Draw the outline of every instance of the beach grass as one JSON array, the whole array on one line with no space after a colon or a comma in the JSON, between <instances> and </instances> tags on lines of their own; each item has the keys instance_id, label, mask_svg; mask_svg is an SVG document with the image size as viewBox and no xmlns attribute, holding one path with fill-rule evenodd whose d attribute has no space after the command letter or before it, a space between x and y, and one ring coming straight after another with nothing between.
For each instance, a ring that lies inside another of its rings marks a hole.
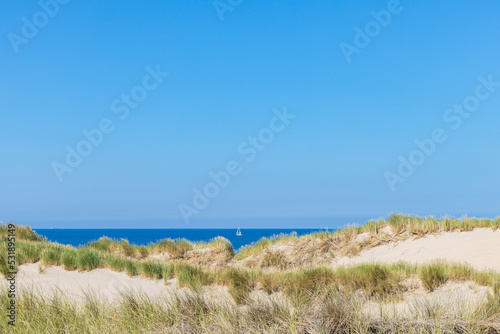
<instances>
[{"instance_id":1,"label":"beach grass","mask_svg":"<svg viewBox=\"0 0 500 334\"><path fill-rule=\"evenodd\" d=\"M84 270L86 271L95 269L101 267L103 263L103 258L102 254L97 251L89 249L84 248L77 251L77 257L76 261L78 270Z\"/></svg>"},{"instance_id":2,"label":"beach grass","mask_svg":"<svg viewBox=\"0 0 500 334\"><path fill-rule=\"evenodd\" d=\"M157 261L148 260L150 261L147 261L141 262L140 267L142 274L146 277L154 279L159 279L163 278L163 274L165 270L164 267L164 263L161 262L156 260Z\"/></svg>"},{"instance_id":3,"label":"beach grass","mask_svg":"<svg viewBox=\"0 0 500 334\"><path fill-rule=\"evenodd\" d=\"M128 275L132 277L138 275L139 271L139 267L140 267L137 261L130 259L125 259L124 262L124 267L125 271Z\"/></svg>"},{"instance_id":4,"label":"beach grass","mask_svg":"<svg viewBox=\"0 0 500 334\"><path fill-rule=\"evenodd\" d=\"M77 269L78 263L77 261L78 257L78 253L76 249L72 249L71 247L66 247L63 251L60 258L60 264L62 264L66 270L73 270Z\"/></svg>"},{"instance_id":5,"label":"beach grass","mask_svg":"<svg viewBox=\"0 0 500 334\"><path fill-rule=\"evenodd\" d=\"M241 247L237 254L236 253L235 258L240 260L243 259L267 249L273 245L278 243L282 243L290 241L294 241L298 240L297 233L293 232L285 235L284 233L274 235L268 238L264 237L255 243L254 243Z\"/></svg>"},{"instance_id":6,"label":"beach grass","mask_svg":"<svg viewBox=\"0 0 500 334\"><path fill-rule=\"evenodd\" d=\"M208 272L198 267L193 266L185 263L176 263L174 267L174 271L175 275L178 280L180 286L184 286L189 287L195 290L199 290L203 285L209 285L212 281L212 275Z\"/></svg>"},{"instance_id":7,"label":"beach grass","mask_svg":"<svg viewBox=\"0 0 500 334\"><path fill-rule=\"evenodd\" d=\"M446 268L444 263L435 262L421 267L418 273L420 279L426 289L431 292L448 281L449 277L448 277Z\"/></svg>"},{"instance_id":8,"label":"beach grass","mask_svg":"<svg viewBox=\"0 0 500 334\"><path fill-rule=\"evenodd\" d=\"M0 323L0 332L5 333L150 333L331 333L495 333L499 331L500 294L492 294L479 304L466 304L462 312L434 308L435 312L429 312L428 306L422 305L412 310L410 314L385 317L372 317L363 312L363 305L367 302L366 298L350 291L333 290L311 295L307 298L285 298L271 295L268 299L247 298L244 306L235 305L231 297L222 293L215 298L209 297L202 292L175 292L169 297L159 297L155 299L139 293L125 293L116 301L105 301L89 293L81 303L59 293L48 299L28 289L17 297L16 326L9 326L5 320ZM9 302L6 291L0 291L0 307L5 309Z\"/></svg>"},{"instance_id":9,"label":"beach grass","mask_svg":"<svg viewBox=\"0 0 500 334\"><path fill-rule=\"evenodd\" d=\"M63 246L57 244L53 245L54 244L50 244L42 251L41 256L41 260L43 264L47 266L52 265L59 265L61 262L61 256L63 252Z\"/></svg>"}]
</instances>

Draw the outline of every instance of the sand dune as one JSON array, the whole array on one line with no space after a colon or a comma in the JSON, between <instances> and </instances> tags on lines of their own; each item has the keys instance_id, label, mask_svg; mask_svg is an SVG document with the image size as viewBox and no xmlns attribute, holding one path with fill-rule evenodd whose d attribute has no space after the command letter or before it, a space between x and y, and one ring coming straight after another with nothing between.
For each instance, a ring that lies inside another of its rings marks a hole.
<instances>
[{"instance_id":1,"label":"sand dune","mask_svg":"<svg viewBox=\"0 0 500 334\"><path fill-rule=\"evenodd\" d=\"M488 229L481 228L466 232L447 232L434 235L429 235L416 239L412 239L397 243L392 243L367 249L361 252L358 256L352 257L341 257L334 260L334 266L343 265L349 265L369 262L388 263L393 263L399 261L403 261L413 263L424 263L441 259L451 262L467 263L479 270L490 270L500 271L500 229L495 231Z\"/></svg>"},{"instance_id":2,"label":"sand dune","mask_svg":"<svg viewBox=\"0 0 500 334\"><path fill-rule=\"evenodd\" d=\"M452 262L466 263L480 270L490 269L500 272L500 230L494 231L490 229L476 229L469 232L448 232L370 248L363 250L358 256L334 258L332 263L334 267L341 265L351 265L363 263L393 263L399 261L414 263L424 263L440 259ZM108 269L97 269L89 272L67 271L60 267L52 266L44 269L40 272L38 263L20 265L16 283L21 290L27 287L32 287L45 295L50 295L57 291L61 292L66 295L78 298L84 298L86 293L92 293L111 300L119 298L122 292L139 291L151 296L169 295L172 291L180 289L175 279L168 281L166 285L163 280L154 280L142 277L129 277L125 272L115 272ZM1 284L6 284L4 279Z\"/></svg>"},{"instance_id":3,"label":"sand dune","mask_svg":"<svg viewBox=\"0 0 500 334\"><path fill-rule=\"evenodd\" d=\"M155 297L163 295L167 295L174 289L179 289L175 280L170 280L167 284L162 280L154 280L142 277L129 277L126 273L120 272L115 272L109 269L96 269L89 272L67 271L61 267L51 266L40 272L38 263L20 265L16 280L19 291L29 288L43 295L50 296L56 292L60 292L64 295L78 299L85 298L85 294L94 294L109 300L114 300L120 297L121 293L131 292L132 291L144 293L151 297Z\"/></svg>"}]
</instances>

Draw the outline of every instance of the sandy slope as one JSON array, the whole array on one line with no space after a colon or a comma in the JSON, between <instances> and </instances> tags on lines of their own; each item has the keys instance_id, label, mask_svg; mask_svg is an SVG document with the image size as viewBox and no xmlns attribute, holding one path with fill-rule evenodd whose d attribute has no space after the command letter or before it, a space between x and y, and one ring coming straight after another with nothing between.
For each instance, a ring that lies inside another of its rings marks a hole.
<instances>
[{"instance_id":1,"label":"sandy slope","mask_svg":"<svg viewBox=\"0 0 500 334\"><path fill-rule=\"evenodd\" d=\"M456 262L467 263L480 270L493 269L491 270L500 271L500 229L496 231L489 229L474 229L473 231L467 232L448 232L435 235L429 235L422 238L408 240L398 243L393 243L364 250L357 256L351 258L345 257L338 258L334 262L334 266L343 265L349 265L369 262L390 263L401 261L416 263L423 263L435 260L442 259L452 262Z\"/></svg>"},{"instance_id":2,"label":"sandy slope","mask_svg":"<svg viewBox=\"0 0 500 334\"><path fill-rule=\"evenodd\" d=\"M86 294L95 294L111 300L117 299L121 292L135 291L145 293L149 296L154 297L162 295L168 295L173 289L178 288L174 279L165 284L163 280L154 280L141 277L129 277L126 273L120 272L115 272L108 269L97 269L89 272L67 271L60 267L54 266L46 268L40 273L38 263L21 265L18 272L16 280L19 291L28 288L32 288L41 294L49 296L58 291L62 292L64 295L79 298L84 298ZM2 278L2 283L6 282Z\"/></svg>"}]
</instances>

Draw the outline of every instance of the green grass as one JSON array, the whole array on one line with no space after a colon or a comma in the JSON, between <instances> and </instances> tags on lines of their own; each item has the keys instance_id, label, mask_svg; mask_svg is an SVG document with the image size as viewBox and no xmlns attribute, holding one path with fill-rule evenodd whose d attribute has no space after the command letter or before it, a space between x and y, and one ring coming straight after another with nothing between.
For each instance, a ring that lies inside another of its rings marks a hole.
<instances>
[{"instance_id":1,"label":"green grass","mask_svg":"<svg viewBox=\"0 0 500 334\"><path fill-rule=\"evenodd\" d=\"M1 272L4 276L5 275L9 272L8 261L8 253L5 244L0 244L0 274Z\"/></svg>"},{"instance_id":2,"label":"green grass","mask_svg":"<svg viewBox=\"0 0 500 334\"><path fill-rule=\"evenodd\" d=\"M240 268L229 268L221 272L215 274L215 282L228 287L228 291L230 294L238 304L242 304L246 301L249 296L250 292L255 288L256 280L256 272L247 270Z\"/></svg>"},{"instance_id":3,"label":"green grass","mask_svg":"<svg viewBox=\"0 0 500 334\"><path fill-rule=\"evenodd\" d=\"M137 262L131 259L125 259L124 262L124 268L128 275L132 277L138 275L139 271L139 266Z\"/></svg>"},{"instance_id":4,"label":"green grass","mask_svg":"<svg viewBox=\"0 0 500 334\"><path fill-rule=\"evenodd\" d=\"M365 300L351 291L330 290L320 294L303 293L309 298L270 298L266 301L249 298L245 299L248 304L243 308L237 307L223 294L217 299L207 298L202 292L192 293L176 292L169 300L153 299L142 294L128 293L115 301L107 302L89 294L83 301L76 301L60 294L49 298L40 296L29 289L17 296L16 326L9 326L5 320L0 323L0 332L17 334L74 333L253 333L428 333L497 333L499 328L500 306L500 295L493 295L476 306L469 306L465 313L444 309L442 313L427 313L415 309L406 316L388 315L381 318L366 316L362 311ZM0 290L0 307L5 310L9 304L6 290ZM425 310L425 305L421 305L421 310Z\"/></svg>"},{"instance_id":5,"label":"green grass","mask_svg":"<svg viewBox=\"0 0 500 334\"><path fill-rule=\"evenodd\" d=\"M325 266L314 267L290 271L262 272L257 272L256 281L263 289L269 293L282 291L289 295L301 296L305 293L322 293L324 289L335 290L339 288L354 290L362 290L371 296L384 297L391 295L397 295L404 291L402 286L402 282L416 274L414 267L401 263L394 265L364 264L354 266L333 268Z\"/></svg>"},{"instance_id":6,"label":"green grass","mask_svg":"<svg viewBox=\"0 0 500 334\"><path fill-rule=\"evenodd\" d=\"M465 264L444 264L446 271L446 275L450 280L455 281L473 281L480 285L488 286L492 286L495 284L496 276L495 272L485 271L480 271L476 270L469 265Z\"/></svg>"},{"instance_id":7,"label":"green grass","mask_svg":"<svg viewBox=\"0 0 500 334\"><path fill-rule=\"evenodd\" d=\"M493 283L493 291L494 295L500 295L500 280L499 280Z\"/></svg>"},{"instance_id":8,"label":"green grass","mask_svg":"<svg viewBox=\"0 0 500 334\"><path fill-rule=\"evenodd\" d=\"M149 249L145 246L139 246L135 245L133 246L133 250L136 258L137 257L140 259L146 258L149 254Z\"/></svg>"},{"instance_id":9,"label":"green grass","mask_svg":"<svg viewBox=\"0 0 500 334\"><path fill-rule=\"evenodd\" d=\"M145 261L140 263L141 273L145 276L154 279L160 279L164 276L163 275L165 269L164 266L165 264L159 261L154 261L148 260L150 261Z\"/></svg>"},{"instance_id":10,"label":"green grass","mask_svg":"<svg viewBox=\"0 0 500 334\"><path fill-rule=\"evenodd\" d=\"M99 239L95 241L92 241L88 243L87 247L96 249L97 250L105 252L111 252L112 250L112 246L118 242L110 238L104 236Z\"/></svg>"},{"instance_id":11,"label":"green grass","mask_svg":"<svg viewBox=\"0 0 500 334\"><path fill-rule=\"evenodd\" d=\"M298 240L297 232L293 232L289 234L280 234L274 235L269 238L264 237L255 243L241 247L238 252L235 256L235 259L243 259L247 257L261 252L267 249L273 245L290 241L294 241Z\"/></svg>"},{"instance_id":12,"label":"green grass","mask_svg":"<svg viewBox=\"0 0 500 334\"><path fill-rule=\"evenodd\" d=\"M328 287L333 288L335 281L334 269L324 266L318 267L303 269L293 272L278 273L273 275L275 280L277 279L279 283L273 290L281 291L282 290L289 295L302 295L305 293L317 293Z\"/></svg>"},{"instance_id":13,"label":"green grass","mask_svg":"<svg viewBox=\"0 0 500 334\"><path fill-rule=\"evenodd\" d=\"M404 275L400 275L399 271L388 265L372 264L361 264L351 268L341 267L336 270L334 275L340 284L347 286L355 290L357 289L361 289L372 295L384 296L390 294L394 294L401 290L400 282L409 276Z\"/></svg>"},{"instance_id":14,"label":"green grass","mask_svg":"<svg viewBox=\"0 0 500 334\"><path fill-rule=\"evenodd\" d=\"M162 266L162 276L166 283L169 279L170 279L174 277L174 265L170 263L163 263Z\"/></svg>"},{"instance_id":15,"label":"green grass","mask_svg":"<svg viewBox=\"0 0 500 334\"><path fill-rule=\"evenodd\" d=\"M420 268L418 275L425 289L429 291L432 291L444 284L448 281L449 277L446 268L446 264L437 262L431 264L425 265Z\"/></svg>"},{"instance_id":16,"label":"green grass","mask_svg":"<svg viewBox=\"0 0 500 334\"><path fill-rule=\"evenodd\" d=\"M16 242L17 249L17 253L23 255L27 263L33 263L38 262L41 258L42 251L46 248L44 243L35 242L27 241L29 242L23 241L20 241Z\"/></svg>"},{"instance_id":17,"label":"green grass","mask_svg":"<svg viewBox=\"0 0 500 334\"><path fill-rule=\"evenodd\" d=\"M123 255L131 257L134 255L134 251L128 240L124 239L123 238L119 244L121 252Z\"/></svg>"},{"instance_id":18,"label":"green grass","mask_svg":"<svg viewBox=\"0 0 500 334\"><path fill-rule=\"evenodd\" d=\"M110 255L105 256L105 261L108 267L115 271L122 272L120 271L125 271L125 261L126 259L120 256Z\"/></svg>"},{"instance_id":19,"label":"green grass","mask_svg":"<svg viewBox=\"0 0 500 334\"><path fill-rule=\"evenodd\" d=\"M77 269L86 271L91 270L101 267L103 263L103 257L98 251L90 249L81 249L78 251L77 264Z\"/></svg>"},{"instance_id":20,"label":"green grass","mask_svg":"<svg viewBox=\"0 0 500 334\"><path fill-rule=\"evenodd\" d=\"M192 266L188 264L183 263L179 263L175 265L174 270L175 275L177 278L180 286L184 286L189 287L195 290L199 290L202 286L211 284L212 275L204 270L198 267Z\"/></svg>"},{"instance_id":21,"label":"green grass","mask_svg":"<svg viewBox=\"0 0 500 334\"><path fill-rule=\"evenodd\" d=\"M64 247L60 245L50 245L43 250L41 256L42 263L47 266L52 265L57 265L61 264L61 256L63 252Z\"/></svg>"},{"instance_id":22,"label":"green grass","mask_svg":"<svg viewBox=\"0 0 500 334\"><path fill-rule=\"evenodd\" d=\"M61 255L60 260L62 264L66 270L74 270L77 268L78 262L78 253L76 249L73 249L69 247L68 247L63 250L63 251Z\"/></svg>"},{"instance_id":23,"label":"green grass","mask_svg":"<svg viewBox=\"0 0 500 334\"><path fill-rule=\"evenodd\" d=\"M282 253L278 251L267 251L263 257L261 262L259 263L260 267L275 267L282 268L286 267L286 256Z\"/></svg>"},{"instance_id":24,"label":"green grass","mask_svg":"<svg viewBox=\"0 0 500 334\"><path fill-rule=\"evenodd\" d=\"M46 241L46 238L40 236L35 232L32 230L30 226L22 226L15 224L15 236L17 240L34 241ZM2 223L4 224L0 224L0 237L1 239L5 239L8 235L9 233L8 228L8 224Z\"/></svg>"},{"instance_id":25,"label":"green grass","mask_svg":"<svg viewBox=\"0 0 500 334\"><path fill-rule=\"evenodd\" d=\"M166 252L172 255L173 258L182 258L186 252L195 248L195 244L185 239L171 240L173 239L164 239L160 240L155 244L149 246L154 249L159 253Z\"/></svg>"},{"instance_id":26,"label":"green grass","mask_svg":"<svg viewBox=\"0 0 500 334\"><path fill-rule=\"evenodd\" d=\"M225 253L229 259L235 254L231 243L226 239L222 237L217 237L207 242L194 243L184 239L176 239L178 240L166 239L160 240L156 243L152 243L146 246L131 245L127 239L116 240L106 237L101 237L100 239L88 243L84 248L89 248L97 250L101 252L135 258L136 259L146 259L150 254L167 253L174 259L182 259L188 251L203 248L209 248L218 253Z\"/></svg>"},{"instance_id":27,"label":"green grass","mask_svg":"<svg viewBox=\"0 0 500 334\"><path fill-rule=\"evenodd\" d=\"M234 250L232 245L230 241L223 237L219 236L212 239L207 243L203 243L203 242L195 244L195 248L208 248L213 249L219 252L227 254L230 258L234 256Z\"/></svg>"}]
</instances>

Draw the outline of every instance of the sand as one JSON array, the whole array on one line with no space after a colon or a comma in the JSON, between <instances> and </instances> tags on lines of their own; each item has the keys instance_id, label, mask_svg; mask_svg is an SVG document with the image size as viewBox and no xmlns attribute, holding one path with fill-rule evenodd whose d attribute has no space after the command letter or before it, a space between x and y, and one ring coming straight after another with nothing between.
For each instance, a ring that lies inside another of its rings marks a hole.
<instances>
[{"instance_id":1,"label":"sand","mask_svg":"<svg viewBox=\"0 0 500 334\"><path fill-rule=\"evenodd\" d=\"M61 267L53 266L47 267L41 273L39 269L39 263L21 265L17 274L16 281L19 292L26 289L32 289L38 293L47 296L52 296L55 292L59 292L68 297L78 299L84 299L86 295L92 294L108 300L116 300L124 293L135 291L136 292L143 293L150 297L156 297L166 295L170 295L174 290L179 289L175 280L170 280L167 284L162 280L154 280L142 277L129 277L126 273L120 272L115 272L108 269L96 269L89 272L67 271ZM4 279L1 283L5 283Z\"/></svg>"},{"instance_id":2,"label":"sand","mask_svg":"<svg viewBox=\"0 0 500 334\"><path fill-rule=\"evenodd\" d=\"M391 263L402 261L413 263L425 263L437 260L445 260L451 262L466 263L479 270L489 270L500 271L500 229L496 231L482 228L467 232L446 232L435 235L428 235L424 237L416 239L409 239L405 241L397 243L392 243L363 250L358 256L350 257L340 257L333 262L333 266L344 265L350 265L364 263Z\"/></svg>"}]
</instances>

